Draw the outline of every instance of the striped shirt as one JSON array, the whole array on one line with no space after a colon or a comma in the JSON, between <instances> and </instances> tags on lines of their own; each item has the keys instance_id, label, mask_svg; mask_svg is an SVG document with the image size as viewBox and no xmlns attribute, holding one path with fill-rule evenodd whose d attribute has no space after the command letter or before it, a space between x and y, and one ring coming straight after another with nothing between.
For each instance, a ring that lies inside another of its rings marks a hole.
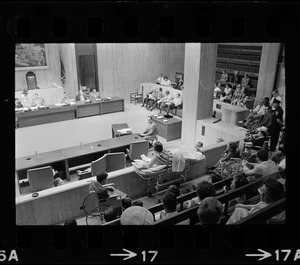
<instances>
[{"instance_id":1,"label":"striped shirt","mask_svg":"<svg viewBox=\"0 0 300 265\"><path fill-rule=\"evenodd\" d=\"M161 165L165 165L172 166L173 154L171 152L164 150L160 153L159 154L155 154L155 156L157 159L157 164Z\"/></svg>"}]
</instances>

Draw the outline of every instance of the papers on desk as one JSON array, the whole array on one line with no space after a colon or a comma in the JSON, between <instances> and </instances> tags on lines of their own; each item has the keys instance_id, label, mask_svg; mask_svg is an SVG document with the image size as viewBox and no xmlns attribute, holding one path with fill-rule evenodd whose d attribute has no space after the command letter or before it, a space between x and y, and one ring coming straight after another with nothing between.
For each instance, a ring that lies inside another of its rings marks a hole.
<instances>
[{"instance_id":1,"label":"papers on desk","mask_svg":"<svg viewBox=\"0 0 300 265\"><path fill-rule=\"evenodd\" d=\"M168 122L168 119L164 119L163 122Z\"/></svg>"},{"instance_id":2,"label":"papers on desk","mask_svg":"<svg viewBox=\"0 0 300 265\"><path fill-rule=\"evenodd\" d=\"M96 98L95 100L99 101L103 100L101 98Z\"/></svg>"},{"instance_id":3,"label":"papers on desk","mask_svg":"<svg viewBox=\"0 0 300 265\"><path fill-rule=\"evenodd\" d=\"M69 102L69 105L75 105L77 103L73 102Z\"/></svg>"},{"instance_id":4,"label":"papers on desk","mask_svg":"<svg viewBox=\"0 0 300 265\"><path fill-rule=\"evenodd\" d=\"M159 116L156 118L160 119L164 117L165 116Z\"/></svg>"},{"instance_id":5,"label":"papers on desk","mask_svg":"<svg viewBox=\"0 0 300 265\"><path fill-rule=\"evenodd\" d=\"M37 110L39 108L37 107L30 107L31 110Z\"/></svg>"},{"instance_id":6,"label":"papers on desk","mask_svg":"<svg viewBox=\"0 0 300 265\"><path fill-rule=\"evenodd\" d=\"M55 106L63 106L63 103L55 103Z\"/></svg>"},{"instance_id":7,"label":"papers on desk","mask_svg":"<svg viewBox=\"0 0 300 265\"><path fill-rule=\"evenodd\" d=\"M110 97L106 97L106 99L110 100L112 98Z\"/></svg>"},{"instance_id":8,"label":"papers on desk","mask_svg":"<svg viewBox=\"0 0 300 265\"><path fill-rule=\"evenodd\" d=\"M45 109L47 107L45 106L39 106L38 109Z\"/></svg>"},{"instance_id":9,"label":"papers on desk","mask_svg":"<svg viewBox=\"0 0 300 265\"><path fill-rule=\"evenodd\" d=\"M159 116L156 114L152 116L157 117Z\"/></svg>"},{"instance_id":10,"label":"papers on desk","mask_svg":"<svg viewBox=\"0 0 300 265\"><path fill-rule=\"evenodd\" d=\"M131 129L132 128L123 128L125 129L120 129L116 131L120 134L126 134L132 132Z\"/></svg>"},{"instance_id":11,"label":"papers on desk","mask_svg":"<svg viewBox=\"0 0 300 265\"><path fill-rule=\"evenodd\" d=\"M21 108L15 108L15 111L23 111L23 107Z\"/></svg>"}]
</instances>

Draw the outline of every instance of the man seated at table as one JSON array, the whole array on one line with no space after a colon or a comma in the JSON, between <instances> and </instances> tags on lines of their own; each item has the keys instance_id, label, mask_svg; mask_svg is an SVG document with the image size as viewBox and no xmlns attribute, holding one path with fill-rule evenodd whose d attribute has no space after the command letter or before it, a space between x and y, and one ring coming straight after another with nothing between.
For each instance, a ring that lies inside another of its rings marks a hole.
<instances>
[{"instance_id":1,"label":"man seated at table","mask_svg":"<svg viewBox=\"0 0 300 265\"><path fill-rule=\"evenodd\" d=\"M76 95L76 101L78 101L85 102L83 101L87 100L87 96L84 94L82 90L79 90L79 94Z\"/></svg>"},{"instance_id":2,"label":"man seated at table","mask_svg":"<svg viewBox=\"0 0 300 265\"><path fill-rule=\"evenodd\" d=\"M21 102L20 102L18 98L15 98L15 108L22 108L23 106Z\"/></svg>"},{"instance_id":3,"label":"man seated at table","mask_svg":"<svg viewBox=\"0 0 300 265\"><path fill-rule=\"evenodd\" d=\"M171 82L166 75L165 77L164 75L163 81L162 79L161 85L167 86L171 86Z\"/></svg>"},{"instance_id":4,"label":"man seated at table","mask_svg":"<svg viewBox=\"0 0 300 265\"><path fill-rule=\"evenodd\" d=\"M177 93L175 98L170 101L165 103L165 105L160 109L164 110L162 109L167 109L167 113L169 113L170 110L173 109L177 108L178 106L182 105L183 101L180 93Z\"/></svg>"},{"instance_id":5,"label":"man seated at table","mask_svg":"<svg viewBox=\"0 0 300 265\"><path fill-rule=\"evenodd\" d=\"M90 101L91 99L92 101L100 98L99 92L96 91L96 89L92 89L94 90L89 94Z\"/></svg>"},{"instance_id":6,"label":"man seated at table","mask_svg":"<svg viewBox=\"0 0 300 265\"><path fill-rule=\"evenodd\" d=\"M150 142L154 140L155 139L157 134L158 134L158 129L156 125L151 117L148 117L148 125L144 132L139 135L145 139L145 140L149 140Z\"/></svg>"},{"instance_id":7,"label":"man seated at table","mask_svg":"<svg viewBox=\"0 0 300 265\"><path fill-rule=\"evenodd\" d=\"M32 107L31 106L31 103L29 98L28 96L28 92L27 90L23 90L22 94L21 95L21 102L23 106L23 107L28 108Z\"/></svg>"},{"instance_id":8,"label":"man seated at table","mask_svg":"<svg viewBox=\"0 0 300 265\"><path fill-rule=\"evenodd\" d=\"M69 93L68 95L65 91L64 94L64 95L61 101L61 103L66 104L68 104L70 100L69 95Z\"/></svg>"},{"instance_id":9,"label":"man seated at table","mask_svg":"<svg viewBox=\"0 0 300 265\"><path fill-rule=\"evenodd\" d=\"M38 107L45 106L45 102L43 98L40 97L38 93L35 93L34 98L32 101L32 107Z\"/></svg>"}]
</instances>

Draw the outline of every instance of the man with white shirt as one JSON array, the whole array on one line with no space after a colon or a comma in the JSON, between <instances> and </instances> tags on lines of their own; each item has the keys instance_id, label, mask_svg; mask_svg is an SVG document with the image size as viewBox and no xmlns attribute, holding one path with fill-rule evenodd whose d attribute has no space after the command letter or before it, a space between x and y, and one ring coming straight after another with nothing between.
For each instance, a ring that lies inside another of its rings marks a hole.
<instances>
[{"instance_id":1,"label":"man with white shirt","mask_svg":"<svg viewBox=\"0 0 300 265\"><path fill-rule=\"evenodd\" d=\"M45 106L45 102L43 98L39 97L39 94L37 93L35 93L35 96L33 100L32 101L32 107L38 107Z\"/></svg>"},{"instance_id":2,"label":"man with white shirt","mask_svg":"<svg viewBox=\"0 0 300 265\"><path fill-rule=\"evenodd\" d=\"M272 106L273 104L274 100L276 99L281 102L282 100L280 96L279 97L279 93L278 90L274 90L272 93L272 97L270 101L270 104L272 107L272 109L276 109Z\"/></svg>"},{"instance_id":3,"label":"man with white shirt","mask_svg":"<svg viewBox=\"0 0 300 265\"><path fill-rule=\"evenodd\" d=\"M268 98L267 98L259 100L259 103L248 116L244 121L239 121L239 123L244 123L244 126L247 127L248 127L249 123L254 121L258 119L264 115L264 107L267 103L268 105Z\"/></svg>"},{"instance_id":4,"label":"man with white shirt","mask_svg":"<svg viewBox=\"0 0 300 265\"><path fill-rule=\"evenodd\" d=\"M177 108L178 106L182 105L183 101L180 93L177 93L175 98L169 102L168 102L164 105L167 105L167 112L168 114L170 110L173 109Z\"/></svg>"},{"instance_id":5,"label":"man with white shirt","mask_svg":"<svg viewBox=\"0 0 300 265\"><path fill-rule=\"evenodd\" d=\"M248 162L244 163L243 161L243 169L244 173L247 177L247 180L250 182L262 177L273 174L273 173L278 172L278 168L275 162L271 160L268 159L268 152L265 150L260 150L258 151L257 152L257 157L258 163L250 163ZM253 167L251 170L248 166L248 165L252 165Z\"/></svg>"},{"instance_id":6,"label":"man with white shirt","mask_svg":"<svg viewBox=\"0 0 300 265\"><path fill-rule=\"evenodd\" d=\"M158 101L160 110L160 113L164 107L165 108L168 105L166 104L170 102L174 99L173 98L168 90L166 90L165 93L165 97Z\"/></svg>"},{"instance_id":7,"label":"man with white shirt","mask_svg":"<svg viewBox=\"0 0 300 265\"><path fill-rule=\"evenodd\" d=\"M171 86L171 82L168 78L167 76L164 76L163 80L161 81L161 85L167 86Z\"/></svg>"}]
</instances>

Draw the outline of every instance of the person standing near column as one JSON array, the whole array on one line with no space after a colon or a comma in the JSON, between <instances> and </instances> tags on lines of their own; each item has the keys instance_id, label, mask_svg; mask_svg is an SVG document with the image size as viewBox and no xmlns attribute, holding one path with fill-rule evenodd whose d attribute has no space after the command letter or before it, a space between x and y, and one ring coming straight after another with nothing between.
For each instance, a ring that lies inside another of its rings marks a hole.
<instances>
[{"instance_id":1,"label":"person standing near column","mask_svg":"<svg viewBox=\"0 0 300 265\"><path fill-rule=\"evenodd\" d=\"M283 125L283 110L279 105L281 102L279 100L275 99L273 101L272 107L274 108L273 113L271 124L269 131L269 133L271 137L271 144L270 151L274 151L276 150L277 142L278 144L279 135Z\"/></svg>"}]
</instances>

